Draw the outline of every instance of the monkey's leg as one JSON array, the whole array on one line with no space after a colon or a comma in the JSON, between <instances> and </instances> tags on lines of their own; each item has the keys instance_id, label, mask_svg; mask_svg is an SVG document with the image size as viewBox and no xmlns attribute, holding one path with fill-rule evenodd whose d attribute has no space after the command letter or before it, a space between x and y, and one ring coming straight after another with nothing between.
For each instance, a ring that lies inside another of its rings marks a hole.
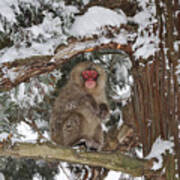
<instances>
[{"instance_id":1,"label":"monkey's leg","mask_svg":"<svg viewBox=\"0 0 180 180\"><path fill-rule=\"evenodd\" d=\"M93 137L91 138L87 138L86 145L87 143L87 147L93 150L101 151L100 150L102 149L104 141L104 135L102 130L101 125L98 125L95 131L95 133Z\"/></svg>"},{"instance_id":2,"label":"monkey's leg","mask_svg":"<svg viewBox=\"0 0 180 180\"><path fill-rule=\"evenodd\" d=\"M62 131L63 121L65 118L64 114L56 113L58 112L53 112L53 116L51 118L50 123L50 127L51 139L56 143L60 145L64 145L63 140L63 135Z\"/></svg>"},{"instance_id":3,"label":"monkey's leg","mask_svg":"<svg viewBox=\"0 0 180 180\"><path fill-rule=\"evenodd\" d=\"M81 114L76 112L72 112L67 118L68 119L65 119L62 129L63 133L64 145L71 146L78 142L81 138L82 120L83 122L84 118Z\"/></svg>"}]
</instances>

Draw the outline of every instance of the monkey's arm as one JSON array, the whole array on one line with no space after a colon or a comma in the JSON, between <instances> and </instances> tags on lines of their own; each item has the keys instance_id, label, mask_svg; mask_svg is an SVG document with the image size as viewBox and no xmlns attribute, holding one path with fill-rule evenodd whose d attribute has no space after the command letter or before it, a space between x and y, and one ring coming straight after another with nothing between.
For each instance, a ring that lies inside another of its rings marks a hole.
<instances>
[{"instance_id":1,"label":"monkey's arm","mask_svg":"<svg viewBox=\"0 0 180 180\"><path fill-rule=\"evenodd\" d=\"M82 97L80 104L84 104L82 105L89 107L92 112L94 113L103 120L104 119L106 118L109 113L109 109L107 104L105 103L97 104L97 103L93 97L92 95L88 94L83 96Z\"/></svg>"},{"instance_id":2,"label":"monkey's arm","mask_svg":"<svg viewBox=\"0 0 180 180\"><path fill-rule=\"evenodd\" d=\"M102 103L99 105L99 115L101 119L107 118L106 117L109 113L109 109L107 105L108 104Z\"/></svg>"},{"instance_id":3,"label":"monkey's arm","mask_svg":"<svg viewBox=\"0 0 180 180\"><path fill-rule=\"evenodd\" d=\"M92 112L97 112L98 106L98 105L92 95L88 94L84 94L80 100L80 104L84 105L85 106L89 107Z\"/></svg>"}]
</instances>

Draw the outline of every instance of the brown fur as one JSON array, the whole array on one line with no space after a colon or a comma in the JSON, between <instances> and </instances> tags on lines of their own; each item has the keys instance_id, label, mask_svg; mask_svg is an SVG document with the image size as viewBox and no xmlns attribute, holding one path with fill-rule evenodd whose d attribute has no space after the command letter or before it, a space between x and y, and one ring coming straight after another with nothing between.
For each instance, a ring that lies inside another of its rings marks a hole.
<instances>
[{"instance_id":1,"label":"brown fur","mask_svg":"<svg viewBox=\"0 0 180 180\"><path fill-rule=\"evenodd\" d=\"M84 139L87 145L87 146L95 148L100 150L103 145L103 132L101 126L101 121L107 117L109 110L108 103L106 97L105 90L106 78L106 74L103 69L99 66L91 62L84 62L80 63L74 67L70 74L70 78L68 82L61 90L55 102L52 113L50 121L51 135L52 140L61 145L71 146L79 142L79 140ZM96 87L92 89L86 89L84 86L83 80L81 76L82 71L87 70L90 66L97 71L99 75Z\"/></svg>"}]
</instances>

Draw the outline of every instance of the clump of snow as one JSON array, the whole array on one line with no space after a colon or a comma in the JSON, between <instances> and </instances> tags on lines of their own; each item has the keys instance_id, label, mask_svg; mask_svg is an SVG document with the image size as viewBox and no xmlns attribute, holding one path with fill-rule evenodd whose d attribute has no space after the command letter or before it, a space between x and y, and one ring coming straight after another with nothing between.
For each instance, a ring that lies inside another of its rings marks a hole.
<instances>
[{"instance_id":1,"label":"clump of snow","mask_svg":"<svg viewBox=\"0 0 180 180\"><path fill-rule=\"evenodd\" d=\"M17 76L20 74L14 71L15 68L13 68L9 70L8 68L4 67L2 70L2 71L4 74L4 78L6 78L10 79L11 82L15 82L14 81L17 77Z\"/></svg>"},{"instance_id":2,"label":"clump of snow","mask_svg":"<svg viewBox=\"0 0 180 180\"><path fill-rule=\"evenodd\" d=\"M0 180L5 180L5 179L4 175L0 172Z\"/></svg>"},{"instance_id":3,"label":"clump of snow","mask_svg":"<svg viewBox=\"0 0 180 180\"><path fill-rule=\"evenodd\" d=\"M57 180L62 180L60 179L65 180L73 180L74 178L73 179L72 174L68 168L67 169L68 164L66 162L62 162L64 163L61 163L61 165L59 165L58 169L59 167L59 173L56 175L55 175L54 179Z\"/></svg>"},{"instance_id":4,"label":"clump of snow","mask_svg":"<svg viewBox=\"0 0 180 180\"><path fill-rule=\"evenodd\" d=\"M147 32L146 32L143 37L139 36L136 41L134 45L133 43L133 48L135 51L134 55L135 55L136 58L140 58L141 57L145 59L149 57L150 56L155 54L155 52L159 50L158 44L159 42L159 38L152 33L150 36Z\"/></svg>"},{"instance_id":5,"label":"clump of snow","mask_svg":"<svg viewBox=\"0 0 180 180\"><path fill-rule=\"evenodd\" d=\"M12 101L16 103L21 107L23 108L24 107L29 107L29 105L31 106L36 105L35 101L34 101L36 97L34 93L29 93L28 95L27 90L27 85L26 87L25 83L21 83L19 86L18 94L14 93L11 93L11 97Z\"/></svg>"},{"instance_id":6,"label":"clump of snow","mask_svg":"<svg viewBox=\"0 0 180 180\"><path fill-rule=\"evenodd\" d=\"M85 5L89 3L91 1L89 0L83 0L83 4Z\"/></svg>"},{"instance_id":7,"label":"clump of snow","mask_svg":"<svg viewBox=\"0 0 180 180\"><path fill-rule=\"evenodd\" d=\"M3 26L2 25L0 21L0 32L3 32L4 30Z\"/></svg>"},{"instance_id":8,"label":"clump of snow","mask_svg":"<svg viewBox=\"0 0 180 180\"><path fill-rule=\"evenodd\" d=\"M35 39L36 38L37 38L41 36L44 36L44 38L48 39L52 37L52 35L57 33L58 34L62 34L62 30L61 28L62 22L60 18L58 17L56 17L54 18L52 13L47 13L42 23L42 24L34 26L30 28L27 28L27 31L30 31Z\"/></svg>"},{"instance_id":9,"label":"clump of snow","mask_svg":"<svg viewBox=\"0 0 180 180\"><path fill-rule=\"evenodd\" d=\"M17 127L18 134L22 135L19 139L18 137L18 141L21 140L19 141L28 142L36 142L36 141L38 137L38 133L33 131L31 127L27 124L24 122L20 122L18 126Z\"/></svg>"},{"instance_id":10,"label":"clump of snow","mask_svg":"<svg viewBox=\"0 0 180 180\"><path fill-rule=\"evenodd\" d=\"M114 180L127 179L131 179L132 177L128 174L123 173L114 171L110 171L106 177L105 180ZM145 180L145 178L143 177L133 177L133 180Z\"/></svg>"},{"instance_id":11,"label":"clump of snow","mask_svg":"<svg viewBox=\"0 0 180 180\"><path fill-rule=\"evenodd\" d=\"M156 170L162 167L163 159L162 154L165 154L167 150L168 151L172 154L173 152L174 143L170 141L164 140L162 140L159 136L154 143L152 147L151 152L144 158L149 159L155 158L158 159L158 162L154 162L154 164L152 168L154 170Z\"/></svg>"},{"instance_id":12,"label":"clump of snow","mask_svg":"<svg viewBox=\"0 0 180 180\"><path fill-rule=\"evenodd\" d=\"M33 180L41 180L42 178L42 176L38 173L37 173L33 176Z\"/></svg>"},{"instance_id":13,"label":"clump of snow","mask_svg":"<svg viewBox=\"0 0 180 180\"><path fill-rule=\"evenodd\" d=\"M17 0L1 0L0 2L0 6L1 10L0 11L0 15L4 17L10 22L15 22L16 20L15 15L11 6L14 5L14 7L17 3Z\"/></svg>"},{"instance_id":14,"label":"clump of snow","mask_svg":"<svg viewBox=\"0 0 180 180\"><path fill-rule=\"evenodd\" d=\"M140 144L139 147L135 148L135 151L138 158L144 158L143 155L143 151L142 144Z\"/></svg>"},{"instance_id":15,"label":"clump of snow","mask_svg":"<svg viewBox=\"0 0 180 180\"><path fill-rule=\"evenodd\" d=\"M107 26L115 26L119 27L122 24L126 24L127 22L127 20L125 14L121 11L120 10L120 14L112 10L105 8L97 6L96 6L89 8L87 12L84 15L77 17L70 30L70 33L75 36L90 36L94 34L98 34L102 27Z\"/></svg>"},{"instance_id":16,"label":"clump of snow","mask_svg":"<svg viewBox=\"0 0 180 180\"><path fill-rule=\"evenodd\" d=\"M8 138L9 134L9 133L4 132L0 134L0 141L2 141Z\"/></svg>"},{"instance_id":17,"label":"clump of snow","mask_svg":"<svg viewBox=\"0 0 180 180\"><path fill-rule=\"evenodd\" d=\"M180 58L178 61L179 64L176 66L176 73L179 85L180 83Z\"/></svg>"},{"instance_id":18,"label":"clump of snow","mask_svg":"<svg viewBox=\"0 0 180 180\"><path fill-rule=\"evenodd\" d=\"M150 2L146 0L144 1L137 0L139 1L139 5L142 7L142 11L141 11L134 16L133 18L129 18L129 20L134 22L138 24L138 31L137 38L135 42L132 47L134 51L134 55L136 59L139 59L141 57L145 59L149 57L150 56L155 54L155 52L159 50L159 44L160 40L159 39L158 34L159 33L155 34L153 28L155 23L156 24L158 22L156 18L156 9L154 1Z\"/></svg>"},{"instance_id":19,"label":"clump of snow","mask_svg":"<svg viewBox=\"0 0 180 180\"><path fill-rule=\"evenodd\" d=\"M104 179L107 180L111 180L109 179L118 180L119 179L122 173L121 172L111 171L107 174L109 175ZM128 177L129 177L129 176L128 175Z\"/></svg>"},{"instance_id":20,"label":"clump of snow","mask_svg":"<svg viewBox=\"0 0 180 180\"><path fill-rule=\"evenodd\" d=\"M130 76L129 72L132 66L132 64L127 54L123 53L123 54L114 55L113 58L114 63L113 63L111 68L113 72L111 76L110 77L111 81L115 83L111 86L112 92L112 99L116 101L121 101L125 106L126 102L131 95L131 87L133 83L133 79L132 76Z\"/></svg>"},{"instance_id":21,"label":"clump of snow","mask_svg":"<svg viewBox=\"0 0 180 180\"><path fill-rule=\"evenodd\" d=\"M40 55L52 55L54 52L54 50L58 43L59 42L62 40L57 38L56 40L49 40L48 42L44 43L40 43L34 42L31 47L27 47L21 46L23 47L18 48L14 46L10 48L3 50L0 52L1 56L0 64L1 63L12 61L16 59L21 59L33 56Z\"/></svg>"},{"instance_id":22,"label":"clump of snow","mask_svg":"<svg viewBox=\"0 0 180 180\"><path fill-rule=\"evenodd\" d=\"M49 86L43 83L36 79L34 79L29 83L22 83L16 88L18 88L18 92L17 89L12 89L11 92L11 98L12 102L14 102L22 108L29 108L31 106L37 106L37 104L43 102L44 100L44 95L49 93L53 90L52 86Z\"/></svg>"}]
</instances>

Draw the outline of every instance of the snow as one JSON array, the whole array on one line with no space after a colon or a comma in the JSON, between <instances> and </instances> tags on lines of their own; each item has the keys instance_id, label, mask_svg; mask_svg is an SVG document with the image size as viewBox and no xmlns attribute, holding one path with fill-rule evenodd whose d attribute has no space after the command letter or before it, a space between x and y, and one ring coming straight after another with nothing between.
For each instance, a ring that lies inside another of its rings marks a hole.
<instances>
[{"instance_id":1,"label":"snow","mask_svg":"<svg viewBox=\"0 0 180 180\"><path fill-rule=\"evenodd\" d=\"M12 61L16 59L26 58L27 57L39 55L53 55L55 49L59 44L64 43L66 42L67 38L67 34L64 33L62 29L62 23L67 25L67 27L64 27L64 31L68 29L65 29L72 24L70 21L70 17L72 17L74 13L78 11L75 7L71 6L65 6L64 2L54 2L51 4L54 9L54 11L57 11L57 14L62 14L63 16L61 19L59 16L53 17L55 16L51 13L45 11L43 12L45 17L44 18L42 23L37 25L34 25L30 27L26 28L22 28L17 32L13 34L9 37L13 40L14 44L14 46L0 50L0 57L1 55L0 63L2 63ZM2 9L4 9L9 8L12 3L15 7L19 4L15 1L7 0L5 1L0 1L0 8L2 4ZM23 2L34 3L39 5L39 2L38 2L34 0L33 2L29 0L23 1L25 0L20 0ZM8 15L9 17L14 18L14 14L11 7L11 9L12 13ZM3 30L3 27L1 22L0 24L0 30L4 31ZM32 45L29 47L27 47L26 42L28 42ZM17 12L18 12L18 8L16 8Z\"/></svg>"},{"instance_id":2,"label":"snow","mask_svg":"<svg viewBox=\"0 0 180 180\"><path fill-rule=\"evenodd\" d=\"M29 108L33 106L36 106L38 103L43 102L44 95L49 93L53 90L52 86L47 86L47 85L40 82L36 79L33 79L29 84L25 83L21 83L18 87L18 89L17 93L15 89L12 89L10 96L11 96L11 101L18 105L20 107L25 108Z\"/></svg>"},{"instance_id":3,"label":"snow","mask_svg":"<svg viewBox=\"0 0 180 180\"><path fill-rule=\"evenodd\" d=\"M27 92L26 91L26 87L25 83L21 83L19 86L18 94L11 93L11 98L13 102L17 103L20 107L24 107L24 108L29 106L30 104L31 106L35 105L34 98L35 100L35 94L31 93L32 94L28 96Z\"/></svg>"},{"instance_id":4,"label":"snow","mask_svg":"<svg viewBox=\"0 0 180 180\"><path fill-rule=\"evenodd\" d=\"M38 137L38 136L37 132L33 131L31 127L27 124L24 122L20 122L18 126L17 127L18 132L21 136L22 134L22 137L18 138L18 141L25 142L33 143L36 142L36 141Z\"/></svg>"},{"instance_id":5,"label":"snow","mask_svg":"<svg viewBox=\"0 0 180 180\"><path fill-rule=\"evenodd\" d=\"M111 180L109 179L118 180L120 176L122 173L114 171L110 171L108 174L108 176L104 179L107 180Z\"/></svg>"},{"instance_id":6,"label":"snow","mask_svg":"<svg viewBox=\"0 0 180 180\"><path fill-rule=\"evenodd\" d=\"M16 5L17 4L17 0L1 0L0 3L0 15L1 15L6 18L9 22L15 22L16 20L15 15L12 8L11 7L12 5Z\"/></svg>"},{"instance_id":7,"label":"snow","mask_svg":"<svg viewBox=\"0 0 180 180\"><path fill-rule=\"evenodd\" d=\"M54 49L56 46L57 45L56 40L49 40L48 42L44 43L40 43L34 42L30 48L24 47L23 46L19 48L18 48L14 46L10 48L6 49L1 57L0 63L3 63L12 61L16 59L21 59L33 56L40 55L52 55L54 53ZM57 41L58 43L58 40Z\"/></svg>"},{"instance_id":8,"label":"snow","mask_svg":"<svg viewBox=\"0 0 180 180\"><path fill-rule=\"evenodd\" d=\"M91 0L82 0L84 5L88 4L90 1Z\"/></svg>"},{"instance_id":9,"label":"snow","mask_svg":"<svg viewBox=\"0 0 180 180\"><path fill-rule=\"evenodd\" d=\"M127 175L129 174L126 174L119 172L114 171L110 171L107 176L106 178L105 176L105 180L120 180L122 176L122 179L125 179L123 178L127 179L131 179L131 176ZM134 177L133 180L145 180L144 177Z\"/></svg>"},{"instance_id":10,"label":"snow","mask_svg":"<svg viewBox=\"0 0 180 180\"><path fill-rule=\"evenodd\" d=\"M151 3L147 0L142 1L138 0L141 7L142 7L142 11L141 11L134 16L133 18L129 18L129 20L134 22L138 24L139 25L138 30L137 38L135 43L134 43L132 47L135 53L134 54L135 58L138 59L141 57L144 59L146 59L150 56L155 54L155 52L159 50L159 43L160 41L158 35L157 36L158 33L155 35L153 31L153 25L157 23L158 22L156 18L156 10L154 1L151 2Z\"/></svg>"},{"instance_id":11,"label":"snow","mask_svg":"<svg viewBox=\"0 0 180 180\"><path fill-rule=\"evenodd\" d=\"M53 14L51 13L47 13L42 23L42 24L34 26L30 28L27 28L27 30L31 31L32 34L34 38L38 38L39 36L43 36L48 39L52 37L52 33L53 34L58 30L56 29L60 30L57 32L60 34L62 34L62 30L61 28L62 22L60 18L58 17L53 18Z\"/></svg>"},{"instance_id":12,"label":"snow","mask_svg":"<svg viewBox=\"0 0 180 180\"><path fill-rule=\"evenodd\" d=\"M1 133L0 134L0 142L2 142L2 141L7 139L9 135L9 133L3 132Z\"/></svg>"},{"instance_id":13,"label":"snow","mask_svg":"<svg viewBox=\"0 0 180 180\"><path fill-rule=\"evenodd\" d=\"M4 175L0 172L0 180L5 180L5 179Z\"/></svg>"},{"instance_id":14,"label":"snow","mask_svg":"<svg viewBox=\"0 0 180 180\"><path fill-rule=\"evenodd\" d=\"M33 176L33 180L42 180L42 178L40 174L38 173L37 173Z\"/></svg>"},{"instance_id":15,"label":"snow","mask_svg":"<svg viewBox=\"0 0 180 180\"><path fill-rule=\"evenodd\" d=\"M4 32L4 29L0 21L0 32Z\"/></svg>"},{"instance_id":16,"label":"snow","mask_svg":"<svg viewBox=\"0 0 180 180\"><path fill-rule=\"evenodd\" d=\"M14 81L17 77L17 76L20 74L14 71L15 68L13 68L9 70L8 68L4 67L2 70L3 74L4 72L4 77L5 77L9 79L10 79L11 82L15 82Z\"/></svg>"},{"instance_id":17,"label":"snow","mask_svg":"<svg viewBox=\"0 0 180 180\"><path fill-rule=\"evenodd\" d=\"M71 173L68 168L65 167L67 167L67 163L66 162L62 163L61 162L61 166L60 164L58 168L59 168L59 172L56 176L55 174L54 180L62 180L60 179L65 180L73 180L72 174Z\"/></svg>"},{"instance_id":18,"label":"snow","mask_svg":"<svg viewBox=\"0 0 180 180\"><path fill-rule=\"evenodd\" d=\"M61 23L62 23L59 17L53 18L51 13L47 13L46 16L43 21L42 24L36 25L33 26L24 30L25 31L24 33L31 37L32 41L32 46L30 47L26 47L23 43L25 42L20 42L20 47L14 46L11 47L7 49L0 51L1 57L1 63L12 61L15 59L25 58L28 57L38 55L52 55L54 54L54 50L55 48L58 44L66 39L66 36L62 35ZM39 39L40 42L34 41L32 40L35 39ZM56 38L54 37L57 36Z\"/></svg>"},{"instance_id":19,"label":"snow","mask_svg":"<svg viewBox=\"0 0 180 180\"><path fill-rule=\"evenodd\" d=\"M115 26L119 27L122 24L126 24L127 22L127 20L125 15L121 10L120 14L116 13L116 12L109 9L97 6L96 6L89 8L87 12L82 16L77 17L70 30L70 33L75 36L90 36L94 34L98 34L101 29L105 26Z\"/></svg>"},{"instance_id":20,"label":"snow","mask_svg":"<svg viewBox=\"0 0 180 180\"><path fill-rule=\"evenodd\" d=\"M160 169L162 167L163 159L162 155L166 153L166 151L170 151L168 152L172 154L173 152L174 143L170 141L164 140L162 140L159 136L154 143L152 147L151 152L150 151L149 155L146 156L145 159L150 159L154 158L158 159L158 162L154 162L152 169L155 170Z\"/></svg>"}]
</instances>

